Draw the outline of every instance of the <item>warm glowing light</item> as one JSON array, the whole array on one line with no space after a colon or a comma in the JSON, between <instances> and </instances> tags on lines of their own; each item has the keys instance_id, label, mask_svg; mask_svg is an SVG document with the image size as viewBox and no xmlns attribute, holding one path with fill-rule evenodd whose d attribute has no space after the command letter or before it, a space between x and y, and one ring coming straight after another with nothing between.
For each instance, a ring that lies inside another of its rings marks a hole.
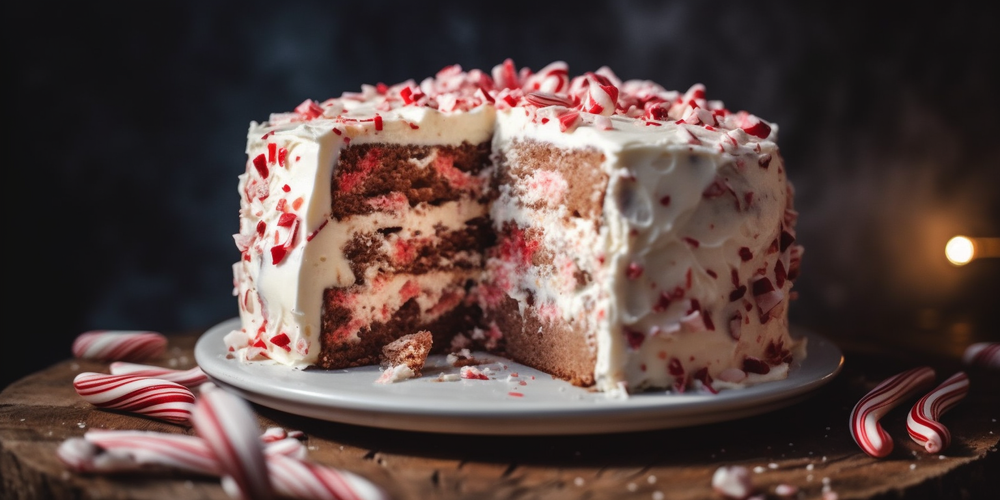
<instances>
[{"instance_id":1,"label":"warm glowing light","mask_svg":"<svg viewBox=\"0 0 1000 500\"><path fill-rule=\"evenodd\" d=\"M970 238L963 236L955 236L948 241L945 248L945 254L947 259L954 265L959 266L967 264L973 260L976 256L976 248L974 243Z\"/></svg>"}]
</instances>

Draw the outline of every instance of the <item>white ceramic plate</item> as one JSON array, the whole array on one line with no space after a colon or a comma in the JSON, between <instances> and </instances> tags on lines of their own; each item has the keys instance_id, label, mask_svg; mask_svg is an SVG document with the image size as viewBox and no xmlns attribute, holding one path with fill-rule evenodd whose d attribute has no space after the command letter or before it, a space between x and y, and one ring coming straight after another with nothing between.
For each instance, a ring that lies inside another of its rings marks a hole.
<instances>
[{"instance_id":1,"label":"white ceramic plate","mask_svg":"<svg viewBox=\"0 0 1000 500\"><path fill-rule=\"evenodd\" d=\"M391 429L458 434L516 435L590 434L647 430L698 425L742 418L782 408L804 399L812 391L832 380L840 372L844 359L838 347L820 335L793 327L793 335L808 337L808 357L800 364L793 365L787 379L739 389L723 390L714 395L702 391L677 394L662 392L637 394L624 399L616 399L575 386L534 369L485 353L473 353L479 359L492 361L477 368L490 368L493 380L435 381L440 373L458 373L458 369L448 365L443 355L430 356L421 377L386 385L374 384L381 372L377 365L340 370L302 370L264 363L240 363L228 358L222 337L240 325L237 318L219 324L205 332L194 347L198 366L218 385L250 401L280 411L323 420ZM507 380L515 372L516 380Z\"/></svg>"}]
</instances>

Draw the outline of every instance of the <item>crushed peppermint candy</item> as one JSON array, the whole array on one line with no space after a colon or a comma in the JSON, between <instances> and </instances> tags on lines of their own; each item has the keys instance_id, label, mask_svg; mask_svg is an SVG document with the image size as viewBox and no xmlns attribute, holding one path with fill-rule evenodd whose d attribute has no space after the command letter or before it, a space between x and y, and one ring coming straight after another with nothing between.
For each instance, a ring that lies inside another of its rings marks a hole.
<instances>
[{"instance_id":1,"label":"crushed peppermint candy","mask_svg":"<svg viewBox=\"0 0 1000 500\"><path fill-rule=\"evenodd\" d=\"M712 487L716 492L725 497L731 499L746 499L753 493L754 489L747 468L742 466L721 466L714 473L711 481Z\"/></svg>"},{"instance_id":2,"label":"crushed peppermint candy","mask_svg":"<svg viewBox=\"0 0 1000 500\"><path fill-rule=\"evenodd\" d=\"M477 380L489 380L488 376L474 366L463 366L460 371L460 375L462 379Z\"/></svg>"},{"instance_id":3,"label":"crushed peppermint candy","mask_svg":"<svg viewBox=\"0 0 1000 500\"><path fill-rule=\"evenodd\" d=\"M269 122L275 125L325 119L342 123L345 128L365 126L381 132L389 125L383 113L410 107L425 107L444 113L469 112L482 106L494 106L501 111L516 108L522 109L536 122L557 127L563 132L570 133L580 124L588 124L602 130L616 128L610 117L620 117L644 126L660 126L665 123L685 124L682 129L693 145L701 142L685 128L689 126L729 135L732 142L741 143L749 137L768 139L774 135L775 126L745 111L730 111L720 101L707 99L704 85L696 83L683 93L667 89L649 80L621 80L609 67L571 77L567 63L558 60L535 72L526 67L518 69L512 59L507 59L487 72L476 69L465 71L458 65L449 66L420 82L408 80L392 85L362 85L361 92L344 92L340 97L319 102L307 99L291 112L271 114ZM253 164L261 177L267 178L269 165L284 165L287 151L254 159ZM357 115L358 103L367 103L376 113ZM407 127L417 129L417 124L399 120ZM338 136L344 132L335 128Z\"/></svg>"}]
</instances>

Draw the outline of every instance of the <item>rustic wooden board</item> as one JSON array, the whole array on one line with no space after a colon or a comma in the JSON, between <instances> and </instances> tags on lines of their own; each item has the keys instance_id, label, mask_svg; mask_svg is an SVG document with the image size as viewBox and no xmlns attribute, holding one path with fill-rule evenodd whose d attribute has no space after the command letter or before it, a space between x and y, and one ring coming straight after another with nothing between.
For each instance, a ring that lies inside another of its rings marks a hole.
<instances>
[{"instance_id":1,"label":"rustic wooden board","mask_svg":"<svg viewBox=\"0 0 1000 500\"><path fill-rule=\"evenodd\" d=\"M255 405L261 427L277 426L306 432L310 460L356 472L381 485L396 499L504 499L637 498L690 499L717 498L710 489L711 474L721 465L743 465L754 471L753 480L759 491L772 497L777 484L799 486L802 498L819 498L825 483L842 498L986 498L995 492L995 478L1000 469L997 448L1000 435L1000 371L967 370L972 381L969 397L943 418L955 436L952 446L940 455L928 455L906 436L904 407L897 408L882 421L897 442L892 456L875 460L862 453L850 436L847 420L854 403L883 378L918 365L933 366L941 380L963 367L954 359L929 359L923 355L892 357L855 346L844 346L846 365L838 378L802 403L757 417L690 428L598 436L506 437L440 435L386 430L311 420ZM97 499L227 498L217 479L162 471L116 476L92 476L69 473L55 457L55 450L62 441L94 429L133 429L192 434L192 429L135 416L95 409L79 398L72 388L72 378L81 371L107 372L107 364L69 359L8 386L0 395L0 499L52 498ZM197 334L172 336L169 353L152 363L179 369L194 366L192 350Z\"/></svg>"}]
</instances>

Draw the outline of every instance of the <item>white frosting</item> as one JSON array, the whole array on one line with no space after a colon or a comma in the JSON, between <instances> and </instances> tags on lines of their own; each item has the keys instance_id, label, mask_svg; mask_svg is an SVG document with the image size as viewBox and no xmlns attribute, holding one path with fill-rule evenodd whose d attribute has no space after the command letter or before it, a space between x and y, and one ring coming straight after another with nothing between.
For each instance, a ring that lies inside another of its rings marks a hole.
<instances>
[{"instance_id":1,"label":"white frosting","mask_svg":"<svg viewBox=\"0 0 1000 500\"><path fill-rule=\"evenodd\" d=\"M236 237L238 246L245 250L243 259L234 265L235 293L239 298L241 319L247 338L243 344L229 344L241 357L255 359L265 357L288 366L314 364L320 349L320 326L324 290L353 285L355 277L342 250L356 234L372 232L375 228L402 227L394 238L409 239L415 233L434 234L435 226L460 230L469 219L485 214L485 206L468 198L433 206L423 203L411 208L403 198L401 205L388 198L385 209L339 221L331 216L331 181L341 152L348 144L397 143L428 145L460 145L463 141L475 144L488 140L492 132L494 108L483 105L467 112L450 115L428 108L406 108L385 112L380 131L374 121L358 122L321 118L302 123L278 116L278 123L251 124L247 145L248 169L239 179L241 231ZM425 298L427 293L439 295L450 280L428 275L415 277ZM350 105L344 117L373 116L374 108ZM276 266L271 248L285 241L295 241ZM276 207L283 202L287 212L296 216L297 225L283 227L278 224L283 212ZM268 161L266 179L254 163L254 157L268 159L274 149L274 162ZM261 221L266 225L262 235L256 231ZM280 165L280 150L284 151L285 166ZM280 346L269 340L276 337L282 340ZM253 196L262 189L268 196ZM247 349L263 339L257 349Z\"/></svg>"},{"instance_id":2,"label":"white frosting","mask_svg":"<svg viewBox=\"0 0 1000 500\"><path fill-rule=\"evenodd\" d=\"M713 379L728 368L741 368L745 355L763 359L768 342L781 342L784 348L792 348L785 314L776 314L762 326L750 287L750 279L761 266L774 283L774 263L780 254L767 255L768 247L780 236L788 195L785 176L775 142L736 131L707 130L703 127L665 122L653 127L625 117L612 117L612 130L602 130L586 121L572 130L562 132L556 120L541 124L521 107L500 111L494 144L502 150L515 141L537 141L568 149L598 149L605 159L601 167L609 177L604 199L602 225L597 229L587 220L566 218L565 207L553 203L567 182L554 172L536 173L525 184L539 185L538 177L544 177L547 194L505 185L491 211L497 229L510 220L522 227L559 228L544 232L544 246L556 254L555 269L529 268L507 292L521 302L531 292L544 319L546 310L557 310L562 318L587 318L596 344L597 361L595 376L599 390L613 391L623 380L633 390L645 387L670 387L676 382L668 366L676 357L686 377L705 366ZM761 338L733 339L729 322L737 311L750 321L745 326ZM743 300L730 301L733 269L747 288ZM588 268L593 276L592 285L575 290L574 270ZM713 197L703 195L719 178L733 189ZM662 294L680 288L683 295L658 308ZM512 263L495 260L490 268L515 275ZM642 337L639 349L629 348L625 328ZM745 262L739 254L743 246L754 256ZM786 296L792 281L786 279L779 291ZM629 265L643 271L630 279ZM771 158L766 169L759 164L766 154ZM560 264L559 257L571 256L574 262ZM692 299L697 300L699 311L692 312ZM516 153L507 160L517 163ZM540 207L538 199L550 200ZM749 302L754 311L744 310ZM753 374L752 382L763 378Z\"/></svg>"}]
</instances>

